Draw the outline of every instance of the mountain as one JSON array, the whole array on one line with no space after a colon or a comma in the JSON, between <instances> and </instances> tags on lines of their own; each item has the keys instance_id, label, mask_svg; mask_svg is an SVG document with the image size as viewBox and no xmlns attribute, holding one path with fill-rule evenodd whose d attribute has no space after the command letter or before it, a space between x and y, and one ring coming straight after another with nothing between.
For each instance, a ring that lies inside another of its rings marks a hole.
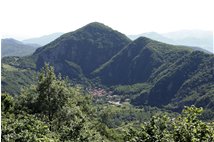
<instances>
[{"instance_id":1,"label":"mountain","mask_svg":"<svg viewBox=\"0 0 214 142\"><path fill-rule=\"evenodd\" d=\"M205 107L209 109L214 110L213 106L214 102L213 89L214 85L214 55L205 53L198 51L193 51L184 46L171 45L152 40L145 37L140 37L129 44L125 47L108 61L93 72L93 77L99 77L101 83L110 86L119 86L120 88L120 95L126 95L126 98L132 98L131 104L136 105L147 105L167 108L172 110L179 111L186 105L191 105L193 104L199 107ZM115 94L118 94L117 89ZM121 91L122 88L125 91ZM126 88L129 88L128 92Z\"/></svg>"},{"instance_id":2,"label":"mountain","mask_svg":"<svg viewBox=\"0 0 214 142\"><path fill-rule=\"evenodd\" d=\"M137 92L131 95L133 105L148 105L162 107L178 111L182 109L186 105L190 105L194 104L200 107L202 106L214 110L213 105L214 103L213 98L214 86L214 55L208 54L198 51L187 50L186 46L179 46L166 44L144 37L140 37L129 44L114 56L107 62L93 72L93 75L100 77L101 83L108 86L123 85L129 88L129 92L134 92L137 83L139 87ZM119 93L123 95L127 93ZM139 83L143 84L140 87ZM206 100L207 103L203 102Z\"/></svg>"},{"instance_id":3,"label":"mountain","mask_svg":"<svg viewBox=\"0 0 214 142\"><path fill-rule=\"evenodd\" d=\"M77 77L80 75L88 75L95 69L108 60L131 41L124 35L100 23L95 22L87 25L73 32L68 33L63 35L54 41L41 48L37 49L33 56L38 59L36 61L37 70L44 66L44 62L48 62L55 66L56 72L60 72L70 77Z\"/></svg>"},{"instance_id":4,"label":"mountain","mask_svg":"<svg viewBox=\"0 0 214 142\"><path fill-rule=\"evenodd\" d=\"M50 43L37 49L31 56L21 57L7 57L2 59L2 90L10 93L19 92L21 86L32 83L33 79L33 73L40 70L44 65L47 62L54 66L56 73L60 73L64 76L68 76L74 83L81 83L86 86L85 82L89 81L95 85L102 86L111 90L113 94L125 99L129 99L131 104L138 106L142 106L146 105L159 107L177 111L181 110L184 106L194 104L198 106L202 106L214 112L214 100L214 85L214 55L205 53L200 51L195 51L188 47L168 44L145 37L140 37L132 41L123 34L101 23L93 22L75 31L64 34Z\"/></svg>"},{"instance_id":5,"label":"mountain","mask_svg":"<svg viewBox=\"0 0 214 142\"><path fill-rule=\"evenodd\" d=\"M40 37L32 38L21 41L26 44L35 44L35 43L43 46L51 42L56 39L62 35L64 34L62 33L58 32L60 33L54 33Z\"/></svg>"},{"instance_id":6,"label":"mountain","mask_svg":"<svg viewBox=\"0 0 214 142\"><path fill-rule=\"evenodd\" d=\"M7 38L9 39L2 39L1 42L1 53L2 51L1 55L2 57L9 56L24 56L32 54L39 46L40 45L34 44L24 44L21 42L11 38Z\"/></svg>"},{"instance_id":7,"label":"mountain","mask_svg":"<svg viewBox=\"0 0 214 142\"><path fill-rule=\"evenodd\" d=\"M183 30L179 31L161 34L154 32L150 32L137 35L129 35L128 37L133 40L137 39L138 37L143 36L162 42L175 45L181 45L188 46L194 50L202 51L208 53L214 53L213 44L213 32L209 31L191 30Z\"/></svg>"},{"instance_id":8,"label":"mountain","mask_svg":"<svg viewBox=\"0 0 214 142\"><path fill-rule=\"evenodd\" d=\"M7 65L21 69L33 70L40 70L44 66L45 62L47 62L54 66L57 73L61 73L63 76L67 76L73 80L78 80L78 82L84 81L86 76L90 75L91 72L107 61L118 52L126 45L132 41L121 33L110 28L101 23L93 22L73 32L67 33L58 38L52 42L42 47L37 49L33 55L27 57L14 59L12 58L6 58L2 60L3 64L7 64ZM12 84L8 82L7 84L8 80L3 80L5 85ZM2 88L3 92L5 87ZM21 88L17 88L18 91Z\"/></svg>"},{"instance_id":9,"label":"mountain","mask_svg":"<svg viewBox=\"0 0 214 142\"><path fill-rule=\"evenodd\" d=\"M190 51L185 47L179 46L175 46L155 41L145 37L140 37L129 44L122 50L116 55L112 58L106 63L95 71L94 74L95 76L99 76L103 84L112 85L122 84L124 85L138 83L142 82L146 82L149 78L161 65L173 62L182 56L189 53ZM122 70L123 72L120 71Z\"/></svg>"}]
</instances>

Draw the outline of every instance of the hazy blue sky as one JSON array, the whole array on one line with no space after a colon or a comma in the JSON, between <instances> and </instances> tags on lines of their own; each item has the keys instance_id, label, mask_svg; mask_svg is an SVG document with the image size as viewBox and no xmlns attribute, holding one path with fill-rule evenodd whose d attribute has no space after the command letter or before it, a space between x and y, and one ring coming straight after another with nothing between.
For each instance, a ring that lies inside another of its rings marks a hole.
<instances>
[{"instance_id":1,"label":"hazy blue sky","mask_svg":"<svg viewBox=\"0 0 214 142\"><path fill-rule=\"evenodd\" d=\"M0 0L0 8L1 20L0 25L1 37L6 37L11 36L18 39L22 39L44 35L56 32L67 32L75 30L88 23L95 21L103 23L117 30L126 34L138 34L151 31L160 32L166 32L184 29L190 29L213 30L214 23L213 18L214 9L213 6L214 0Z\"/></svg>"}]
</instances>

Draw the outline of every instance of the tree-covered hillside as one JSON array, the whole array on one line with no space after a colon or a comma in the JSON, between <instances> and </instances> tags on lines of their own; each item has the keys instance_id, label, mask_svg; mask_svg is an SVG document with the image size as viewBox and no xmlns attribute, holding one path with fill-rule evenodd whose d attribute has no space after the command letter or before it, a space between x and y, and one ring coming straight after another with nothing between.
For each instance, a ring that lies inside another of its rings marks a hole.
<instances>
[{"instance_id":1,"label":"tree-covered hillside","mask_svg":"<svg viewBox=\"0 0 214 142\"><path fill-rule=\"evenodd\" d=\"M93 93L94 96L98 96L97 102L128 103L138 107L147 106L162 108L179 112L183 109L185 105L190 105L194 104L198 107L204 107L207 115L203 117L210 120L214 118L214 109L213 104L214 97L213 93L214 75L214 55L205 53L198 51L193 51L189 48L184 46L177 46L163 43L143 37L137 39L132 41L123 34L110 28L101 23L93 22L75 31L63 35L52 42L36 50L33 55L24 57L7 57L2 59L2 91L12 94L20 94L21 88L33 83L38 76L37 73L47 62L55 68L55 73L60 73L64 77L68 77L71 84L83 86L85 90Z\"/></svg>"},{"instance_id":2,"label":"tree-covered hillside","mask_svg":"<svg viewBox=\"0 0 214 142\"><path fill-rule=\"evenodd\" d=\"M197 108L193 106L185 108L181 114L164 113L161 109L145 107L138 109L127 104L125 104L118 106L107 104L99 104L95 103L91 95L86 93L82 88L73 86L65 79L60 74L55 76L54 68L46 64L39 73L36 82L23 90L19 96L13 97L6 93L1 94L1 114L2 118L1 127L1 141L7 142L16 141L26 142L30 141L41 142L58 142L62 141L71 142L109 142L113 141L122 142L149 141L147 142L160 141L166 141L175 142L180 141L184 142L195 141L214 141L214 124L209 122L204 122L200 120L198 116L202 113L202 108Z\"/></svg>"},{"instance_id":3,"label":"tree-covered hillside","mask_svg":"<svg viewBox=\"0 0 214 142\"><path fill-rule=\"evenodd\" d=\"M111 85L124 84L131 84L143 82L146 82L161 66L175 62L180 57L185 55L190 54L190 51L184 47L180 46L175 46L162 43L143 37L141 37L129 44L122 50L94 72L95 76L99 76L103 84Z\"/></svg>"}]
</instances>

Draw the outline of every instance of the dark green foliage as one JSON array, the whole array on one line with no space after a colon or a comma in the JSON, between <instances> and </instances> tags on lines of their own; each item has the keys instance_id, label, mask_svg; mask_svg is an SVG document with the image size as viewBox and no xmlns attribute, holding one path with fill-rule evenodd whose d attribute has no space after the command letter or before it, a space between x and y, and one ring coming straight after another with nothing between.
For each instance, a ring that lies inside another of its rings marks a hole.
<instances>
[{"instance_id":1,"label":"dark green foliage","mask_svg":"<svg viewBox=\"0 0 214 142\"><path fill-rule=\"evenodd\" d=\"M29 141L50 141L56 139L57 141L57 139L56 135L55 138L49 130L47 125L43 122L38 119L33 115L28 114L24 112L23 112L19 114L17 108L17 104L16 99L15 99L11 96L7 94L2 94L1 97L1 110L2 110L1 114L2 118L1 123L1 140L5 142L18 141L28 142Z\"/></svg>"},{"instance_id":2,"label":"dark green foliage","mask_svg":"<svg viewBox=\"0 0 214 142\"><path fill-rule=\"evenodd\" d=\"M32 85L24 90L15 100L15 107L12 97L5 94L2 96L3 120L3 124L4 130L2 136L7 141L19 140L22 141L27 141L28 138L31 141L52 141L48 138L52 138L52 134L54 135L53 140L58 141L99 141L100 137L99 134L92 124L96 122L95 118L91 117L91 112L92 107L90 103L91 101L90 97L84 96L79 88L75 88L71 87L67 80L62 79L62 78L59 74L58 78L54 73L54 69L47 64L41 71L38 78L36 85ZM18 130L13 133L11 132L13 128ZM91 122L89 121L95 119Z\"/></svg>"},{"instance_id":3,"label":"dark green foliage","mask_svg":"<svg viewBox=\"0 0 214 142\"><path fill-rule=\"evenodd\" d=\"M37 102L35 103L38 103L38 107L37 109L42 113L47 116L49 122L51 123L56 112L60 111L60 109L67 103L69 95L69 90L67 89L68 87L65 81L63 80L62 80L61 76L57 77L55 76L53 67L49 67L49 65L45 65L45 67L44 67L39 75L38 82L36 89L36 91L38 94Z\"/></svg>"},{"instance_id":4,"label":"dark green foliage","mask_svg":"<svg viewBox=\"0 0 214 142\"><path fill-rule=\"evenodd\" d=\"M37 119L35 116L27 114L20 115L8 114L3 114L2 117L2 128L1 140L4 142L18 141L25 142L33 141L37 142L46 141L57 141L57 136L52 134L49 130L47 125L43 122Z\"/></svg>"},{"instance_id":5,"label":"dark green foliage","mask_svg":"<svg viewBox=\"0 0 214 142\"><path fill-rule=\"evenodd\" d=\"M2 112L6 112L4 113L10 112L14 110L14 101L13 97L8 94L2 93L1 96L1 108Z\"/></svg>"}]
</instances>

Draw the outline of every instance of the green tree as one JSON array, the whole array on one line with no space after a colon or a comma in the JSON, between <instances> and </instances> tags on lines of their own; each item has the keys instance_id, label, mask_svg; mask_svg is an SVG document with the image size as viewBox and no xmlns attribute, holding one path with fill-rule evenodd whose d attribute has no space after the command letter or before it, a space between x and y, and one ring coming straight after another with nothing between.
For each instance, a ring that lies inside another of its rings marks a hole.
<instances>
[{"instance_id":1,"label":"green tree","mask_svg":"<svg viewBox=\"0 0 214 142\"><path fill-rule=\"evenodd\" d=\"M59 141L72 141L76 142L89 141L99 141L101 137L97 129L93 124L95 124L95 119L92 112L91 98L84 93L81 88L72 86L71 87L67 80L62 79L61 75L56 76L54 72L54 68L46 64L42 69L39 75L37 84L33 85L23 91L21 95L18 98L17 104L17 108L21 110L19 113L26 112L37 117L37 119L47 124L50 132L56 133L59 137Z\"/></svg>"},{"instance_id":2,"label":"green tree","mask_svg":"<svg viewBox=\"0 0 214 142\"><path fill-rule=\"evenodd\" d=\"M214 127L213 123L205 123L198 119L198 115L199 117L203 111L203 109L201 108L197 108L194 106L190 106L192 107L186 107L182 112L182 114L175 119L172 124L173 126L173 137L174 141L182 141L186 142L190 141L193 142L210 141L214 141Z\"/></svg>"},{"instance_id":3,"label":"green tree","mask_svg":"<svg viewBox=\"0 0 214 142\"><path fill-rule=\"evenodd\" d=\"M35 116L27 114L20 114L16 115L12 114L4 114L2 115L1 128L1 141L6 142L11 142L15 141L20 142L28 142L32 141L37 142L49 142L53 141L53 142L58 140L58 136L54 133L50 132L47 125L43 122L37 119Z\"/></svg>"},{"instance_id":4,"label":"green tree","mask_svg":"<svg viewBox=\"0 0 214 142\"><path fill-rule=\"evenodd\" d=\"M14 110L14 104L15 106L14 101L13 97L6 93L2 93L1 96L1 111L5 113L10 112Z\"/></svg>"},{"instance_id":5,"label":"green tree","mask_svg":"<svg viewBox=\"0 0 214 142\"><path fill-rule=\"evenodd\" d=\"M52 132L50 132L47 125L43 122L39 120L36 116L29 114L28 114L24 111L19 111L15 110L19 107L17 107L18 101L17 102L15 97L14 99L11 95L3 93L2 95L1 93L1 117L1 141L5 142L18 141L26 142L31 141L41 142L44 141L53 141L58 139L55 133L53 137Z\"/></svg>"},{"instance_id":6,"label":"green tree","mask_svg":"<svg viewBox=\"0 0 214 142\"><path fill-rule=\"evenodd\" d=\"M139 131L133 128L130 129L124 138L125 141L134 142L138 141L151 142L155 141L158 142L163 142L161 141L168 142L200 142L204 141L209 142L214 141L214 124L212 123L205 123L198 119L198 116L202 113L203 109L201 108L197 108L194 106L190 106L192 107L187 107L183 110L181 115L180 115L175 118L171 118L166 115L160 116L155 117L157 116L152 117L150 121L142 125L142 127Z\"/></svg>"},{"instance_id":7,"label":"green tree","mask_svg":"<svg viewBox=\"0 0 214 142\"><path fill-rule=\"evenodd\" d=\"M57 77L54 72L54 68L53 67L46 64L45 67L43 67L39 75L38 79L38 83L36 89L36 90L38 94L37 102L37 106L39 111L46 116L47 116L50 127L50 131L51 129L51 124L55 116L63 107L67 102L70 94L69 89L68 83L66 82L67 81L62 79L61 75L60 75Z\"/></svg>"}]
</instances>

